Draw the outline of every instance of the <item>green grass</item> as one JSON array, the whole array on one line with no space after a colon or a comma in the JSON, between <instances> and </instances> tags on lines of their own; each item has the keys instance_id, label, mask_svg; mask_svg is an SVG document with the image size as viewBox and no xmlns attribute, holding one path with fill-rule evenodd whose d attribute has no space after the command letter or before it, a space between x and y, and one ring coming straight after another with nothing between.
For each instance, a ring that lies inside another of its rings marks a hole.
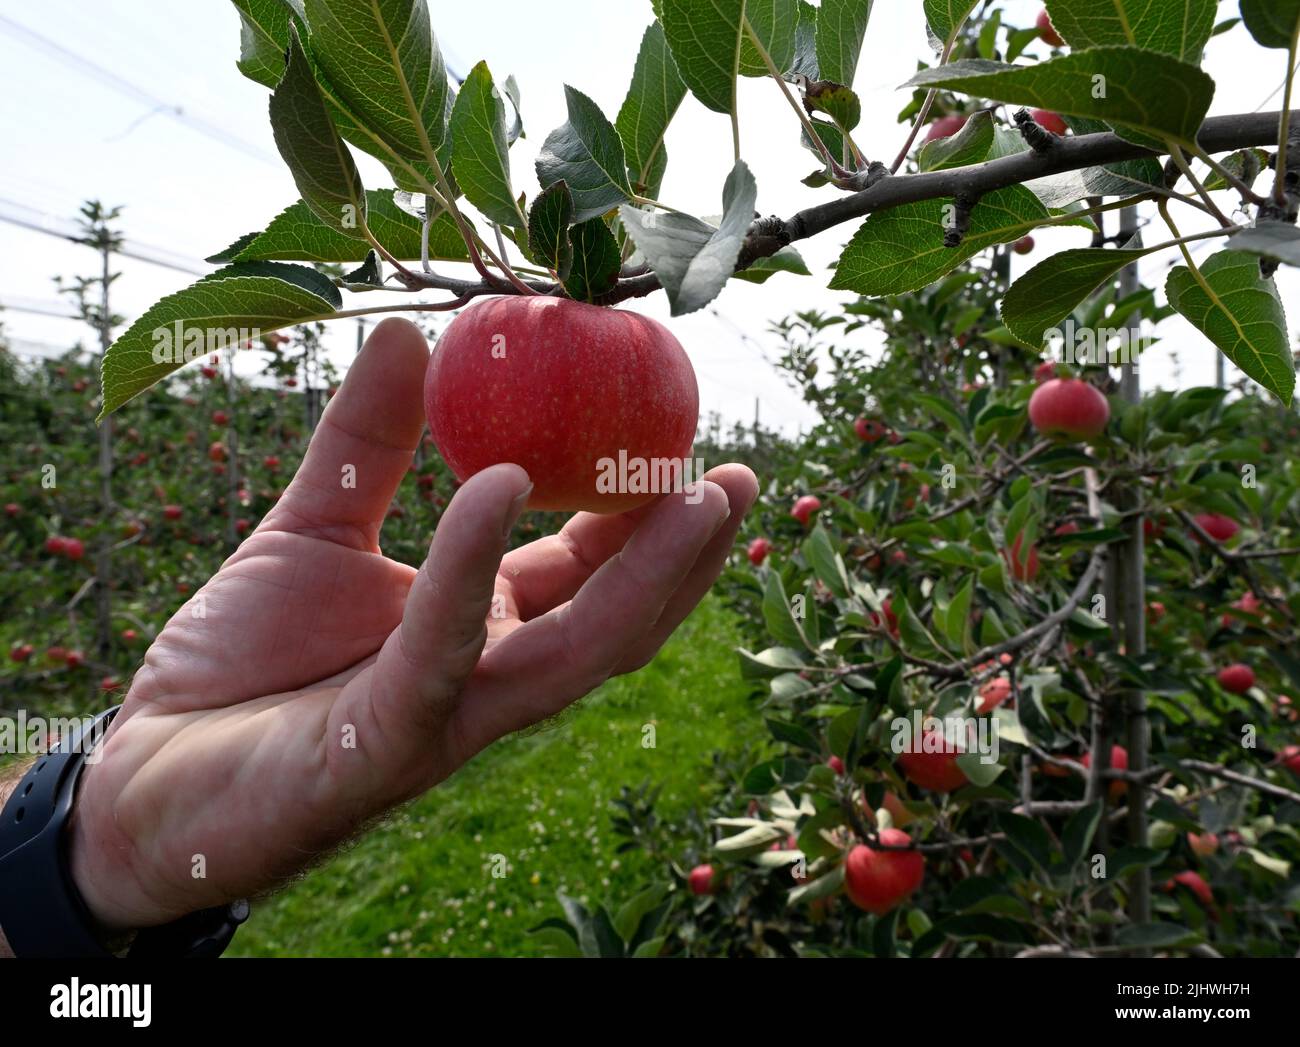
<instances>
[{"instance_id":1,"label":"green grass","mask_svg":"<svg viewBox=\"0 0 1300 1047\"><path fill-rule=\"evenodd\" d=\"M656 810L662 820L677 825L710 786L709 763L714 752L735 752L762 732L736 668L737 622L719 602L710 598L689 619L651 665L635 675L611 680L551 728L507 739L486 750L454 776L320 868L255 909L227 955L538 955L542 951L526 932L547 917L560 915L557 888L592 904L606 899L625 900L638 888L667 875L639 850L615 855L620 839L611 832L608 803L624 784L635 786L648 779L664 787ZM505 856L507 875L493 877L493 855ZM643 747L643 727L654 723L656 747Z\"/></svg>"}]
</instances>

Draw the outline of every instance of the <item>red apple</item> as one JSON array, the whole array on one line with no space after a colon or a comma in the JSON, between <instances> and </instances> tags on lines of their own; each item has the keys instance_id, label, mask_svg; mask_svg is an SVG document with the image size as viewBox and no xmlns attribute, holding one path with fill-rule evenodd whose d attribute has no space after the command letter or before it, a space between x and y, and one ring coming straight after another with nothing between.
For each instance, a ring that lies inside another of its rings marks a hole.
<instances>
[{"instance_id":1,"label":"red apple","mask_svg":"<svg viewBox=\"0 0 1300 1047\"><path fill-rule=\"evenodd\" d=\"M44 548L47 553L58 556L64 555L66 547L67 539L60 536L55 535L47 538L44 543Z\"/></svg>"},{"instance_id":2,"label":"red apple","mask_svg":"<svg viewBox=\"0 0 1300 1047\"><path fill-rule=\"evenodd\" d=\"M1177 874L1164 884L1164 890L1170 892L1175 891L1178 885L1188 888L1205 908L1213 909L1215 904L1211 889L1202 877L1194 871L1188 870Z\"/></svg>"},{"instance_id":3,"label":"red apple","mask_svg":"<svg viewBox=\"0 0 1300 1047\"><path fill-rule=\"evenodd\" d=\"M1249 666L1242 663L1235 663L1221 669L1217 674L1217 678L1222 687L1231 693L1238 694L1243 694L1250 690L1255 684L1255 674Z\"/></svg>"},{"instance_id":4,"label":"red apple","mask_svg":"<svg viewBox=\"0 0 1300 1047\"><path fill-rule=\"evenodd\" d=\"M960 114L952 114L940 117L931 124L924 139L925 143L949 137L955 134L965 126L968 117Z\"/></svg>"},{"instance_id":5,"label":"red apple","mask_svg":"<svg viewBox=\"0 0 1300 1047\"><path fill-rule=\"evenodd\" d=\"M758 566L764 562L771 550L772 544L767 538L757 537L748 544L747 551L748 558L753 565Z\"/></svg>"},{"instance_id":6,"label":"red apple","mask_svg":"<svg viewBox=\"0 0 1300 1047\"><path fill-rule=\"evenodd\" d=\"M50 646L45 653L46 659L52 662L66 662L68 655L67 649L61 646Z\"/></svg>"},{"instance_id":7,"label":"red apple","mask_svg":"<svg viewBox=\"0 0 1300 1047\"><path fill-rule=\"evenodd\" d=\"M534 485L528 504L532 509L624 512L663 494L662 462L688 465L698 417L698 389L691 364L677 339L661 324L637 314L549 296L510 296L483 300L461 312L440 337L427 369L423 396L431 432L444 459L460 482L496 463L513 462L526 469Z\"/></svg>"},{"instance_id":8,"label":"red apple","mask_svg":"<svg viewBox=\"0 0 1300 1047\"><path fill-rule=\"evenodd\" d=\"M1288 745L1282 749L1278 755L1280 763L1295 775L1300 776L1300 745Z\"/></svg>"},{"instance_id":9,"label":"red apple","mask_svg":"<svg viewBox=\"0 0 1300 1047\"><path fill-rule=\"evenodd\" d=\"M211 419L213 424L219 426L225 426L229 424L230 418L227 412L219 410L212 413Z\"/></svg>"},{"instance_id":10,"label":"red apple","mask_svg":"<svg viewBox=\"0 0 1300 1047\"><path fill-rule=\"evenodd\" d=\"M912 894L921 884L924 874L924 857L916 850L877 850L865 845L858 845L851 850L844 863L846 893L857 906L868 912L878 916L890 911ZM910 836L898 829L891 828L879 831L879 842L890 847L900 847L911 843Z\"/></svg>"},{"instance_id":11,"label":"red apple","mask_svg":"<svg viewBox=\"0 0 1300 1047\"><path fill-rule=\"evenodd\" d=\"M809 523L811 516L820 510L821 502L816 496L806 495L796 499L790 515L806 527Z\"/></svg>"},{"instance_id":12,"label":"red apple","mask_svg":"<svg viewBox=\"0 0 1300 1047\"><path fill-rule=\"evenodd\" d=\"M1127 770L1129 765L1127 750L1122 746L1116 744L1112 746L1110 760L1110 768L1117 770ZM1128 782L1117 779L1110 782L1108 791L1112 802L1116 802L1127 792ZM1084 754L1081 762L1083 767L1090 768L1091 762L1091 752Z\"/></svg>"},{"instance_id":13,"label":"red apple","mask_svg":"<svg viewBox=\"0 0 1300 1047\"><path fill-rule=\"evenodd\" d=\"M1064 135L1068 133L1068 126L1062 117L1055 112L1042 109L1032 109L1031 115L1035 122L1045 129L1057 135Z\"/></svg>"},{"instance_id":14,"label":"red apple","mask_svg":"<svg viewBox=\"0 0 1300 1047\"><path fill-rule=\"evenodd\" d=\"M1032 236L1026 235L1013 243L1011 248L1017 255L1027 255L1033 251L1035 246L1035 242Z\"/></svg>"},{"instance_id":15,"label":"red apple","mask_svg":"<svg viewBox=\"0 0 1300 1047\"><path fill-rule=\"evenodd\" d=\"M1021 544L1024 537L1023 533L1018 535L1009 550L1003 550L1003 555L1014 579L1023 582L1033 581L1036 577L1040 567L1039 560L1035 545L1030 545L1027 554L1022 554Z\"/></svg>"},{"instance_id":16,"label":"red apple","mask_svg":"<svg viewBox=\"0 0 1300 1047\"><path fill-rule=\"evenodd\" d=\"M1151 601L1148 605L1148 611L1152 619L1158 620L1164 617L1167 612L1166 606L1161 601Z\"/></svg>"},{"instance_id":17,"label":"red apple","mask_svg":"<svg viewBox=\"0 0 1300 1047\"><path fill-rule=\"evenodd\" d=\"M843 775L845 770L844 762L839 756L832 754L826 762L836 775Z\"/></svg>"},{"instance_id":18,"label":"red apple","mask_svg":"<svg viewBox=\"0 0 1300 1047\"><path fill-rule=\"evenodd\" d=\"M699 896L713 894L715 889L714 878L714 868L710 865L704 864L693 867L688 876L688 886L692 894Z\"/></svg>"},{"instance_id":19,"label":"red apple","mask_svg":"<svg viewBox=\"0 0 1300 1047\"><path fill-rule=\"evenodd\" d=\"M138 634L136 630L131 628L127 628L122 631L120 635L122 640L127 643L133 643L138 638Z\"/></svg>"},{"instance_id":20,"label":"red apple","mask_svg":"<svg viewBox=\"0 0 1300 1047\"><path fill-rule=\"evenodd\" d=\"M201 369L202 376L210 381L216 378L218 374L217 368L205 364Z\"/></svg>"},{"instance_id":21,"label":"red apple","mask_svg":"<svg viewBox=\"0 0 1300 1047\"><path fill-rule=\"evenodd\" d=\"M17 663L23 663L28 661L34 652L34 646L27 643L18 644L11 648L10 653L11 660Z\"/></svg>"},{"instance_id":22,"label":"red apple","mask_svg":"<svg viewBox=\"0 0 1300 1047\"><path fill-rule=\"evenodd\" d=\"M100 686L102 691L109 692L115 691L120 685L116 677L110 676L106 676L101 679Z\"/></svg>"},{"instance_id":23,"label":"red apple","mask_svg":"<svg viewBox=\"0 0 1300 1047\"><path fill-rule=\"evenodd\" d=\"M1004 703L1012 694L1012 687L1010 679L1005 676L998 676L988 681L982 685L979 691L979 701L976 707L977 714L985 714L992 711Z\"/></svg>"},{"instance_id":24,"label":"red apple","mask_svg":"<svg viewBox=\"0 0 1300 1047\"><path fill-rule=\"evenodd\" d=\"M68 651L64 660L69 668L75 668L80 666L84 663L85 659L83 652L77 649Z\"/></svg>"},{"instance_id":25,"label":"red apple","mask_svg":"<svg viewBox=\"0 0 1300 1047\"><path fill-rule=\"evenodd\" d=\"M208 456L210 460L216 463L220 463L225 461L227 457L227 449L223 442L213 442L208 449Z\"/></svg>"},{"instance_id":26,"label":"red apple","mask_svg":"<svg viewBox=\"0 0 1300 1047\"><path fill-rule=\"evenodd\" d=\"M1043 8L1037 17L1036 24L1040 39L1053 47L1059 47L1064 46L1065 42L1053 27L1047 8Z\"/></svg>"},{"instance_id":27,"label":"red apple","mask_svg":"<svg viewBox=\"0 0 1300 1047\"><path fill-rule=\"evenodd\" d=\"M859 417L853 425L858 436L863 442L874 443L887 435L888 431L887 427L878 420Z\"/></svg>"},{"instance_id":28,"label":"red apple","mask_svg":"<svg viewBox=\"0 0 1300 1047\"><path fill-rule=\"evenodd\" d=\"M923 739L913 739L913 746L919 751L905 752L898 756L897 763L903 774L912 782L922 788L938 792L951 792L967 784L969 780L956 761L965 750L949 741L937 730L926 731Z\"/></svg>"},{"instance_id":29,"label":"red apple","mask_svg":"<svg viewBox=\"0 0 1300 1047\"><path fill-rule=\"evenodd\" d=\"M1219 840L1216 834L1211 833L1199 834L1188 832L1187 839L1190 849L1200 857L1207 857L1216 853L1219 848Z\"/></svg>"},{"instance_id":30,"label":"red apple","mask_svg":"<svg viewBox=\"0 0 1300 1047\"><path fill-rule=\"evenodd\" d=\"M910 823L916 820L917 816L905 806L901 798L892 791L886 791L882 801L882 806L889 812L894 827L900 829L905 827Z\"/></svg>"},{"instance_id":31,"label":"red apple","mask_svg":"<svg viewBox=\"0 0 1300 1047\"><path fill-rule=\"evenodd\" d=\"M1043 436L1085 440L1095 438L1103 432L1109 420L1110 412L1106 398L1096 387L1080 379L1067 379L1053 378L1039 385L1031 397L1028 409L1031 422Z\"/></svg>"},{"instance_id":32,"label":"red apple","mask_svg":"<svg viewBox=\"0 0 1300 1047\"><path fill-rule=\"evenodd\" d=\"M1215 541L1226 542L1236 535L1240 529L1236 521L1224 515L1212 512L1195 515L1194 519L1198 526Z\"/></svg>"},{"instance_id":33,"label":"red apple","mask_svg":"<svg viewBox=\"0 0 1300 1047\"><path fill-rule=\"evenodd\" d=\"M84 543L80 539L72 538L64 538L62 553L68 560L79 561L84 557L85 551Z\"/></svg>"},{"instance_id":34,"label":"red apple","mask_svg":"<svg viewBox=\"0 0 1300 1047\"><path fill-rule=\"evenodd\" d=\"M180 506L173 504L168 504L163 506L163 514L166 519L175 521L182 517L183 512Z\"/></svg>"},{"instance_id":35,"label":"red apple","mask_svg":"<svg viewBox=\"0 0 1300 1047\"><path fill-rule=\"evenodd\" d=\"M4 509L7 516L12 517L17 517L21 512L21 507L16 503L9 502L11 503L6 503Z\"/></svg>"},{"instance_id":36,"label":"red apple","mask_svg":"<svg viewBox=\"0 0 1300 1047\"><path fill-rule=\"evenodd\" d=\"M280 465L280 460L277 456L269 455L263 459L263 466L272 472L278 469Z\"/></svg>"}]
</instances>

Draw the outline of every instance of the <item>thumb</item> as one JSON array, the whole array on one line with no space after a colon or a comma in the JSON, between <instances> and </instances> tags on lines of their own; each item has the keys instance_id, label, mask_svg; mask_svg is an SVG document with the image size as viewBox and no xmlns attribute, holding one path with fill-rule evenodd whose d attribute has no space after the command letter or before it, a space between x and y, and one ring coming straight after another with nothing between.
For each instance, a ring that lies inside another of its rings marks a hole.
<instances>
[{"instance_id":1,"label":"thumb","mask_svg":"<svg viewBox=\"0 0 1300 1047\"><path fill-rule=\"evenodd\" d=\"M402 764L414 749L427 754L431 741L445 728L455 697L479 661L487 636L486 622L494 592L495 581L511 528L523 509L532 486L524 469L504 463L479 472L458 489L436 528L429 553L408 592L401 624L387 639L377 657L369 690L371 725L381 746L373 749Z\"/></svg>"}]
</instances>

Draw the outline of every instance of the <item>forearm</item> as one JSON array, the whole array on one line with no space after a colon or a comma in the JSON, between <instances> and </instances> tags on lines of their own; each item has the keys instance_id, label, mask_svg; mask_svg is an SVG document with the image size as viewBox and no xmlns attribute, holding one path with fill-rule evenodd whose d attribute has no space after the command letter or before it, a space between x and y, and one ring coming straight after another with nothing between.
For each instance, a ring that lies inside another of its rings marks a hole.
<instances>
[{"instance_id":1,"label":"forearm","mask_svg":"<svg viewBox=\"0 0 1300 1047\"><path fill-rule=\"evenodd\" d=\"M31 760L14 762L0 769L0 810L6 804L12 792L24 775L31 764ZM10 949L2 927L0 927L0 958L11 958L13 954ZM0 889L4 889L1 884Z\"/></svg>"}]
</instances>

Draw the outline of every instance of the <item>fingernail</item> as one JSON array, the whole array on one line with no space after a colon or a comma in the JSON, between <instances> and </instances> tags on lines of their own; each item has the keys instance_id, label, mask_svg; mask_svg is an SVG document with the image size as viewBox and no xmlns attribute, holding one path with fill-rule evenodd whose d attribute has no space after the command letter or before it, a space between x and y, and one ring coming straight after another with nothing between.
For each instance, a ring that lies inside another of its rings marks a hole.
<instances>
[{"instance_id":1,"label":"fingernail","mask_svg":"<svg viewBox=\"0 0 1300 1047\"><path fill-rule=\"evenodd\" d=\"M728 505L715 524L711 533L710 538L717 534L731 516L731 510L729 505Z\"/></svg>"},{"instance_id":2,"label":"fingernail","mask_svg":"<svg viewBox=\"0 0 1300 1047\"><path fill-rule=\"evenodd\" d=\"M533 484L531 483L509 505L503 522L502 537L508 539L514 526L525 507L528 499L533 489Z\"/></svg>"}]
</instances>

